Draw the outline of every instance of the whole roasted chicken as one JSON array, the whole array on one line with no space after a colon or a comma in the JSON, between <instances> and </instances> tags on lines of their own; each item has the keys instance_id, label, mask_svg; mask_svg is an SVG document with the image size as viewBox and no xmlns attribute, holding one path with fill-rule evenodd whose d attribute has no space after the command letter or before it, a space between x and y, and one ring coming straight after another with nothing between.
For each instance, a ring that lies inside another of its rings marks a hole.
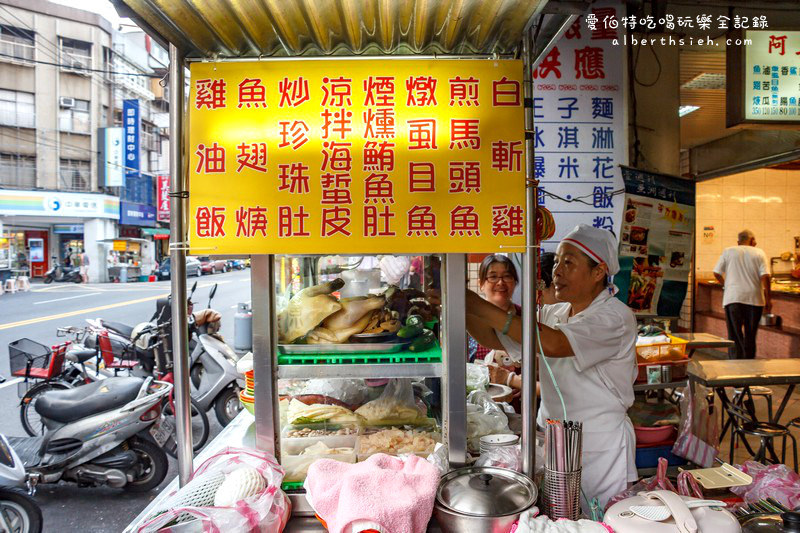
<instances>
[{"instance_id":1,"label":"whole roasted chicken","mask_svg":"<svg viewBox=\"0 0 800 533\"><path fill-rule=\"evenodd\" d=\"M344 280L338 278L330 282L305 288L292 297L285 310L278 315L278 330L280 343L290 343L301 337L313 329L329 316L343 309L342 304L331 294L344 286Z\"/></svg>"},{"instance_id":2,"label":"whole roasted chicken","mask_svg":"<svg viewBox=\"0 0 800 533\"><path fill-rule=\"evenodd\" d=\"M341 309L330 315L322 321L321 325L313 329L307 336L307 343L312 344L338 344L346 342L351 335L362 333L369 323L374 310L381 309L385 304L385 298L381 296L375 296L344 298L339 301Z\"/></svg>"}]
</instances>

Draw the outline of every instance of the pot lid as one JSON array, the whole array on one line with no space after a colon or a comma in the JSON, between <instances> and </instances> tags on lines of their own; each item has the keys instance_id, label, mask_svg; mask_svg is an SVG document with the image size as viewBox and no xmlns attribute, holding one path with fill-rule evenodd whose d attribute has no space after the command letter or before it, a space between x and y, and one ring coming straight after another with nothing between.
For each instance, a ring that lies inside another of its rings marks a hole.
<instances>
[{"instance_id":1,"label":"pot lid","mask_svg":"<svg viewBox=\"0 0 800 533\"><path fill-rule=\"evenodd\" d=\"M509 470L491 467L469 467L452 471L442 478L437 493L437 501L442 505L459 513L474 516L499 516L519 513L530 507L536 501L536 489L531 480L522 474Z\"/></svg>"}]
</instances>

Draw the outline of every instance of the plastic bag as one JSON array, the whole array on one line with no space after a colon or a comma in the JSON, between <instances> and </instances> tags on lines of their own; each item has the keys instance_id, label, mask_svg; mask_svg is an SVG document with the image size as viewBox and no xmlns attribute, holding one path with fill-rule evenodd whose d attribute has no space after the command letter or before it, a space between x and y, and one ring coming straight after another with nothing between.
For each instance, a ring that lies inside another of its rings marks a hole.
<instances>
[{"instance_id":1,"label":"plastic bag","mask_svg":"<svg viewBox=\"0 0 800 533\"><path fill-rule=\"evenodd\" d=\"M303 389L297 394L302 395L319 395L332 398L351 406L359 406L368 400L369 389L362 379L310 379L305 382Z\"/></svg>"},{"instance_id":2,"label":"plastic bag","mask_svg":"<svg viewBox=\"0 0 800 533\"><path fill-rule=\"evenodd\" d=\"M471 363L466 363L466 388L468 393L476 390L485 391L489 383L489 371L488 366Z\"/></svg>"},{"instance_id":3,"label":"plastic bag","mask_svg":"<svg viewBox=\"0 0 800 533\"><path fill-rule=\"evenodd\" d=\"M425 459L437 468L442 476L450 471L448 452L448 448L441 443L437 443L435 446L434 451Z\"/></svg>"},{"instance_id":4,"label":"plastic bag","mask_svg":"<svg viewBox=\"0 0 800 533\"><path fill-rule=\"evenodd\" d=\"M470 393L467 398L467 440L468 450L474 453L480 450L480 438L486 435L499 434L512 434L508 424L508 419L500 406L484 391L477 390Z\"/></svg>"},{"instance_id":5,"label":"plastic bag","mask_svg":"<svg viewBox=\"0 0 800 533\"><path fill-rule=\"evenodd\" d=\"M668 462L666 458L660 457L658 461L657 472L655 476L649 478L645 478L639 481L629 488L611 498L606 506L606 510L616 503L625 499L635 496L640 492L645 491L662 490L666 490L677 493L677 491L668 478L667 475Z\"/></svg>"},{"instance_id":6,"label":"plastic bag","mask_svg":"<svg viewBox=\"0 0 800 533\"><path fill-rule=\"evenodd\" d=\"M680 495L704 499L703 493L696 479L691 475L689 471L682 471L678 474L677 479L678 491Z\"/></svg>"},{"instance_id":7,"label":"plastic bag","mask_svg":"<svg viewBox=\"0 0 800 533\"><path fill-rule=\"evenodd\" d=\"M784 464L765 465L752 461L747 461L738 468L753 478L753 482L749 485L741 487L731 487L731 491L741 497L747 503L754 503L761 499L773 498L788 508L793 509L800 505L800 476Z\"/></svg>"},{"instance_id":8,"label":"plastic bag","mask_svg":"<svg viewBox=\"0 0 800 533\"><path fill-rule=\"evenodd\" d=\"M423 413L418 409L413 392L412 380L405 378L395 378L390 380L384 389L380 397L363 405L354 412L361 416L369 423L386 425L391 424L401 425L414 422L423 417Z\"/></svg>"},{"instance_id":9,"label":"plastic bag","mask_svg":"<svg viewBox=\"0 0 800 533\"><path fill-rule=\"evenodd\" d=\"M181 531L212 533L221 533L225 531L256 532L281 532L289 519L290 509L289 500L280 488L285 472L272 456L254 449L228 447L208 459L196 469L192 476L193 480L213 477L217 474L221 473L226 475L244 466L255 468L264 478L266 485L262 491L239 501L232 507L195 506L175 504L181 500L182 493L189 485L177 491L165 500L164 505L144 521L137 531L143 533L170 531L170 527L176 519L182 515L190 515L196 517L194 521L181 523Z\"/></svg>"},{"instance_id":10,"label":"plastic bag","mask_svg":"<svg viewBox=\"0 0 800 533\"><path fill-rule=\"evenodd\" d=\"M521 454L521 448L519 444L511 446L495 447L481 454L474 466L482 467L486 466L504 468L520 472L522 467Z\"/></svg>"},{"instance_id":11,"label":"plastic bag","mask_svg":"<svg viewBox=\"0 0 800 533\"><path fill-rule=\"evenodd\" d=\"M697 384L693 393L691 386L686 388L681 403L681 419L678 436L672 450L674 454L705 468L712 467L719 448L719 436L720 426L719 415L714 406L709 404L708 397L708 389Z\"/></svg>"}]
</instances>

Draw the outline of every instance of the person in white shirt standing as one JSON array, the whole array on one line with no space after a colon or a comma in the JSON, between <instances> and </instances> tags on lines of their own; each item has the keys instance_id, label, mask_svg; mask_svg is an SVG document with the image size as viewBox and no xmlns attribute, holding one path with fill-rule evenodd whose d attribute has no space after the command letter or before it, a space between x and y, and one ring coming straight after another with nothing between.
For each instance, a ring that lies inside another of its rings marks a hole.
<instances>
[{"instance_id":1,"label":"person in white shirt standing","mask_svg":"<svg viewBox=\"0 0 800 533\"><path fill-rule=\"evenodd\" d=\"M734 355L736 359L754 359L756 355L756 337L760 319L765 310L768 314L771 309L770 278L767 256L764 251L756 247L756 241L753 232L745 230L738 234L738 245L725 249L714 269L714 276L724 288L723 299L729 338L735 342Z\"/></svg>"}]
</instances>

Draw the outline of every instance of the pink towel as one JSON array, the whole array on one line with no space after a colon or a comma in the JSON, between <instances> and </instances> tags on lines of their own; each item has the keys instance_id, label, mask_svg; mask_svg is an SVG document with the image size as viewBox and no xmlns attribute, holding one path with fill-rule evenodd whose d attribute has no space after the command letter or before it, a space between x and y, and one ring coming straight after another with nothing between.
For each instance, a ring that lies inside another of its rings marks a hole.
<instances>
[{"instance_id":1,"label":"pink towel","mask_svg":"<svg viewBox=\"0 0 800 533\"><path fill-rule=\"evenodd\" d=\"M385 533L424 533L432 514L436 492L439 481L439 472L431 463L417 456L409 456L401 459L384 454L375 454L362 463L350 464L330 459L320 459L310 466L305 484L317 515L325 521L330 533L342 533L348 525L356 521L366 520L379 524Z\"/></svg>"}]
</instances>

